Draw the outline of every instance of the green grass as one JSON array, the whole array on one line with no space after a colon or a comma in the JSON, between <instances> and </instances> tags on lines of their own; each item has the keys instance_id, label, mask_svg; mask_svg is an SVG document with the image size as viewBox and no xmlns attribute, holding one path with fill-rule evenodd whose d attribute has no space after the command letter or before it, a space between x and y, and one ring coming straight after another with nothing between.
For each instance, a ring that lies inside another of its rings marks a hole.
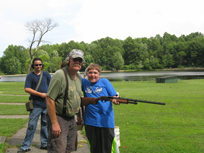
<instances>
[{"instance_id":1,"label":"green grass","mask_svg":"<svg viewBox=\"0 0 204 153\"><path fill-rule=\"evenodd\" d=\"M8 139L8 137L12 137L18 130L24 127L25 123L29 122L28 121L28 119L0 119L0 136L6 136ZM6 149L10 147L9 146L6 142L1 144L0 145L0 153L2 153L6 152Z\"/></svg>"},{"instance_id":2,"label":"green grass","mask_svg":"<svg viewBox=\"0 0 204 153\"><path fill-rule=\"evenodd\" d=\"M29 115L29 113L30 112L26 111L26 106L24 105L5 105L1 104L0 107L0 115Z\"/></svg>"},{"instance_id":3,"label":"green grass","mask_svg":"<svg viewBox=\"0 0 204 153\"><path fill-rule=\"evenodd\" d=\"M17 90L15 91L10 92L12 91L1 91L0 95L1 94L8 94L15 95L19 95L26 96L24 95L28 96L30 95L23 90Z\"/></svg>"},{"instance_id":4,"label":"green grass","mask_svg":"<svg viewBox=\"0 0 204 153\"><path fill-rule=\"evenodd\" d=\"M204 84L204 79L199 79L195 80L179 80L178 83L157 83L154 81L111 81L116 91L120 93L121 98L139 99L144 100L161 102L165 102L167 105L158 105L139 103L137 105L129 104L114 105L115 121L115 125L119 126L120 132L120 141L121 139L120 153L187 153L200 153L204 152L203 137L204 139L204 124L203 120L204 116L204 92L203 88ZM24 89L24 83L14 82L8 82L4 83L0 82L0 92L4 92L6 94L22 90L20 95L25 95ZM0 119L0 128L4 126L4 133L15 132L22 127L18 127L14 130L9 129L6 127L14 127L20 124L17 119L13 119L14 121L13 125L7 125L11 122L10 119ZM14 108L8 105L0 105L3 109L0 112L4 112L4 114L8 114L10 110L16 113L22 112L20 113L26 112L25 105ZM24 102L28 101L28 97L20 96L4 96L0 95L0 102L4 102L10 98L9 102L14 102L19 101ZM9 123L2 124L8 120ZM2 101L2 97L6 98ZM24 126L24 122L20 125ZM16 87L21 87L20 89Z\"/></svg>"},{"instance_id":5,"label":"green grass","mask_svg":"<svg viewBox=\"0 0 204 153\"><path fill-rule=\"evenodd\" d=\"M0 153L2 153L6 152L7 146L7 144L6 143L2 143L1 145L0 143Z\"/></svg>"},{"instance_id":6,"label":"green grass","mask_svg":"<svg viewBox=\"0 0 204 153\"><path fill-rule=\"evenodd\" d=\"M0 104L1 102L16 103L24 103L28 101L28 98L29 94L27 94L24 90L24 82L0 82ZM9 137L13 136L17 131L23 127L24 127L25 123L28 122L28 119L0 119L0 136L4 136ZM25 105L0 105L0 115L27 115L30 113L26 111L26 109ZM7 143L2 143L4 144L0 144L0 152L5 152L5 150L9 147Z\"/></svg>"},{"instance_id":7,"label":"green grass","mask_svg":"<svg viewBox=\"0 0 204 153\"><path fill-rule=\"evenodd\" d=\"M6 94L20 94L25 95L28 93L25 93L24 88L25 83L23 82L0 82L0 89L1 93Z\"/></svg>"},{"instance_id":8,"label":"green grass","mask_svg":"<svg viewBox=\"0 0 204 153\"><path fill-rule=\"evenodd\" d=\"M4 102L9 103L25 103L29 100L29 96L20 96L6 95L0 95L0 103Z\"/></svg>"},{"instance_id":9,"label":"green grass","mask_svg":"<svg viewBox=\"0 0 204 153\"><path fill-rule=\"evenodd\" d=\"M204 117L204 99L203 97L204 93L203 88L204 84L204 80L179 80L179 83L155 83L154 81L134 82L112 82L113 85L120 94L121 98L126 98L137 99L161 102L165 102L167 105L158 105L139 103L137 105L129 104L114 105L115 123L120 129L120 137L121 143L120 152L123 153L135 153L133 152L142 153L159 153L157 152L167 153L171 152L194 153L204 152L203 140L204 134L204 122L202 121Z\"/></svg>"},{"instance_id":10,"label":"green grass","mask_svg":"<svg viewBox=\"0 0 204 153\"><path fill-rule=\"evenodd\" d=\"M28 101L29 94L24 91L24 84L26 83L22 82L0 82L0 104L1 102L16 103L24 103Z\"/></svg>"},{"instance_id":11,"label":"green grass","mask_svg":"<svg viewBox=\"0 0 204 153\"><path fill-rule=\"evenodd\" d=\"M9 137L13 136L18 130L24 127L25 123L27 123L29 119L0 119L0 136L4 136Z\"/></svg>"}]
</instances>

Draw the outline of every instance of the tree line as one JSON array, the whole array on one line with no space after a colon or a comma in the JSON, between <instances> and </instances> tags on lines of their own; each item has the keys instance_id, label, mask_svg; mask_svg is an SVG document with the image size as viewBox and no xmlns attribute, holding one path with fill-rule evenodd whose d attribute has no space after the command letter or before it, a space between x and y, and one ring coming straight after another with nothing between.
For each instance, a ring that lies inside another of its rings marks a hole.
<instances>
[{"instance_id":1,"label":"tree line","mask_svg":"<svg viewBox=\"0 0 204 153\"><path fill-rule=\"evenodd\" d=\"M86 62L84 68L83 66L82 71L91 63L96 63L102 66L103 70L133 70L148 69L146 70L169 68L194 67L204 67L204 35L199 32L192 33L188 35L182 35L178 37L165 32L161 37L158 33L155 37L145 38L147 37L140 38L136 38L128 37L124 40L117 39L113 39L109 37L99 39L94 41L90 43L70 41L71 42L49 45L51 44L42 45L38 47L38 52L35 53L34 57L38 57L42 58L44 65L44 70L53 73L60 68L61 63L67 56L70 51L75 48L84 51L85 56L84 57ZM6 74L26 74L29 66L30 61L29 49L22 46L9 45L4 52L2 57L0 59L0 71ZM35 52L35 48L33 48L31 52Z\"/></svg>"}]
</instances>

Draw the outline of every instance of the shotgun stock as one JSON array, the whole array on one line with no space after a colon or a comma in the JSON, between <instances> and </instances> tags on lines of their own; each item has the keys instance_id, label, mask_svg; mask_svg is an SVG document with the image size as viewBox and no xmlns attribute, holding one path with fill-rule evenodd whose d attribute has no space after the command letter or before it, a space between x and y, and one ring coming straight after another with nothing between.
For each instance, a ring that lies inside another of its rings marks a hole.
<instances>
[{"instance_id":1,"label":"shotgun stock","mask_svg":"<svg viewBox=\"0 0 204 153\"><path fill-rule=\"evenodd\" d=\"M97 104L98 100L101 100L101 97L97 98L93 98L83 97L82 99L81 97L81 102L82 106L85 106L91 104Z\"/></svg>"},{"instance_id":2,"label":"shotgun stock","mask_svg":"<svg viewBox=\"0 0 204 153\"><path fill-rule=\"evenodd\" d=\"M99 100L106 101L111 101L111 103L113 99L115 99L120 103L126 104L130 103L133 104L137 104L139 102L143 103L156 104L161 105L165 105L165 103L156 102L141 100L133 99L123 98L115 97L105 96L101 96L103 97L95 98L88 98L86 97L82 98L82 106L85 106L89 104L97 104L98 99Z\"/></svg>"}]
</instances>

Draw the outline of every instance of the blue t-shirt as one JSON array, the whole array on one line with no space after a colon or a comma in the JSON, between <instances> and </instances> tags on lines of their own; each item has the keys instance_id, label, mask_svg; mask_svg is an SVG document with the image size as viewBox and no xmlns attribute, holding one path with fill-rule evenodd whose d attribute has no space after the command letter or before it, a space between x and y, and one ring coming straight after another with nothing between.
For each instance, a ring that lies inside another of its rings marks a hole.
<instances>
[{"instance_id":1,"label":"blue t-shirt","mask_svg":"<svg viewBox=\"0 0 204 153\"><path fill-rule=\"evenodd\" d=\"M114 114L113 109L112 102L108 101L101 101L100 99L96 105L92 104L87 105L85 108L84 119L84 123L85 125L89 125L97 127L111 128L115 128L114 121ZM82 88L84 95L84 97L88 97L97 98L103 96L116 96L117 94L111 83L106 79L105 78L101 79L95 83L91 83L89 80L82 78Z\"/></svg>"},{"instance_id":2,"label":"blue t-shirt","mask_svg":"<svg viewBox=\"0 0 204 153\"><path fill-rule=\"evenodd\" d=\"M40 79L40 75L37 75L33 72L32 72L28 74L26 78L25 84L25 88L30 88L34 90L35 90ZM43 74L42 79L37 91L43 93L47 93L49 84L50 82L51 76L48 72L44 71L43 70ZM33 103L34 107L42 108L46 107L46 102L45 98L41 98L40 96L34 96L33 94L32 98L33 96ZM30 101L31 97L31 95L29 98Z\"/></svg>"}]
</instances>

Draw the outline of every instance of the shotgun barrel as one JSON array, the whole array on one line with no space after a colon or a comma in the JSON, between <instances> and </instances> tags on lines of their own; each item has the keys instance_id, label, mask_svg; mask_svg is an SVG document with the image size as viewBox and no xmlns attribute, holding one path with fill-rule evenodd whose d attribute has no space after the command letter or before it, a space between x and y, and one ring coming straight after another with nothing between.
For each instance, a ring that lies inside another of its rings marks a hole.
<instances>
[{"instance_id":1,"label":"shotgun barrel","mask_svg":"<svg viewBox=\"0 0 204 153\"><path fill-rule=\"evenodd\" d=\"M116 100L120 103L129 104L127 103L137 104L137 102L146 103L152 104L165 105L165 103L157 102L148 101L144 100L133 99L123 98L115 97L107 96L103 96L99 98L102 100L107 101L112 101L114 99L118 99Z\"/></svg>"}]
</instances>

